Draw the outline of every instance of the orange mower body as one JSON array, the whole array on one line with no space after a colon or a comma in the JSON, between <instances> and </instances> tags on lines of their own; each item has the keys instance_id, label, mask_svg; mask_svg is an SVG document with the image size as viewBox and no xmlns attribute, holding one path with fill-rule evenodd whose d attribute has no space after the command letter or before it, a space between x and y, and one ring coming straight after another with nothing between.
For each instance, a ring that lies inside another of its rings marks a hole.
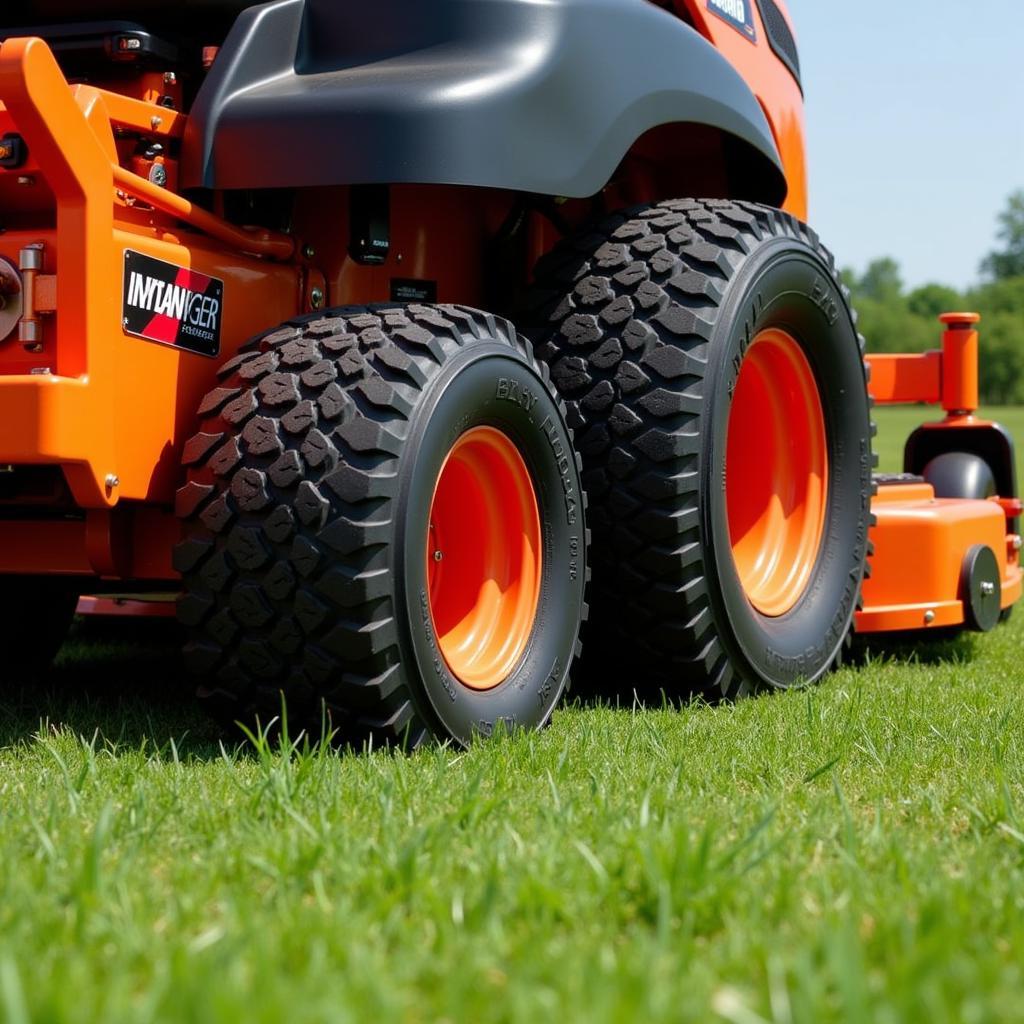
<instances>
[{"instance_id":1,"label":"orange mower body","mask_svg":"<svg viewBox=\"0 0 1024 1024\"><path fill-rule=\"evenodd\" d=\"M722 694L819 678L848 633L992 625L1022 594L1012 442L994 425L976 419L978 336L969 318L954 318L937 353L868 357L874 401L940 403L948 416L910 439L905 478L871 483L863 361L831 258L808 228L802 85L792 21L777 0L561 0L544 6L514 1L440 0L428 25L410 0L386 0L380 12L326 0L190 0L182 5L104 2L86 23L62 0L31 0L25 20L0 34L0 581L30 581L34 594L56 580L86 614L163 614L175 590L204 695L229 703L282 689L321 703L363 735L469 737L499 724L543 724L569 680L592 563L596 593L633 594L620 617L605 597L590 602L660 669L696 674ZM826 591L833 610L787 648L784 627ZM980 490L949 494L950 452ZM847 398L865 437L840 438ZM789 279L767 257L785 248ZM873 554L862 588L870 511ZM758 656L760 628L779 648ZM830 369L829 345L850 349ZM25 611L29 629L46 611Z\"/></svg>"}]
</instances>

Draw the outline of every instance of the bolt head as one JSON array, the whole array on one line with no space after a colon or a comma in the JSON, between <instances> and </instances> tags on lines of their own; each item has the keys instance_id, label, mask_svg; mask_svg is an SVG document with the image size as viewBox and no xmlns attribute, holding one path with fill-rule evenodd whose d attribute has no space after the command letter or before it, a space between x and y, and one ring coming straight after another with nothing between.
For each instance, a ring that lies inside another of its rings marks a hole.
<instances>
[{"instance_id":1,"label":"bolt head","mask_svg":"<svg viewBox=\"0 0 1024 1024\"><path fill-rule=\"evenodd\" d=\"M324 301L324 293L322 289L318 287L311 288L310 297L310 305L315 310L322 308Z\"/></svg>"},{"instance_id":2,"label":"bolt head","mask_svg":"<svg viewBox=\"0 0 1024 1024\"><path fill-rule=\"evenodd\" d=\"M315 254L315 250L312 245L307 244L303 248L302 252L305 259L310 260L314 258Z\"/></svg>"},{"instance_id":3,"label":"bolt head","mask_svg":"<svg viewBox=\"0 0 1024 1024\"><path fill-rule=\"evenodd\" d=\"M980 584L980 591L983 596L992 596L995 592L995 584L990 581L982 581Z\"/></svg>"},{"instance_id":4,"label":"bolt head","mask_svg":"<svg viewBox=\"0 0 1024 1024\"><path fill-rule=\"evenodd\" d=\"M435 550L433 553L433 558L436 562L440 562L443 558L443 553L439 550Z\"/></svg>"},{"instance_id":5,"label":"bolt head","mask_svg":"<svg viewBox=\"0 0 1024 1024\"><path fill-rule=\"evenodd\" d=\"M924 619L925 624L930 624L934 621L936 616L934 610L929 610L925 612Z\"/></svg>"},{"instance_id":6,"label":"bolt head","mask_svg":"<svg viewBox=\"0 0 1024 1024\"><path fill-rule=\"evenodd\" d=\"M158 186L162 187L166 185L167 177L166 170L163 164L153 164L150 169L149 174L149 181Z\"/></svg>"},{"instance_id":7,"label":"bolt head","mask_svg":"<svg viewBox=\"0 0 1024 1024\"><path fill-rule=\"evenodd\" d=\"M43 248L41 244L31 244L19 250L19 266L22 271L31 270L37 271L42 270L43 262Z\"/></svg>"},{"instance_id":8,"label":"bolt head","mask_svg":"<svg viewBox=\"0 0 1024 1024\"><path fill-rule=\"evenodd\" d=\"M119 486L119 479L116 474L110 473L105 478L105 484L108 489L112 490Z\"/></svg>"}]
</instances>

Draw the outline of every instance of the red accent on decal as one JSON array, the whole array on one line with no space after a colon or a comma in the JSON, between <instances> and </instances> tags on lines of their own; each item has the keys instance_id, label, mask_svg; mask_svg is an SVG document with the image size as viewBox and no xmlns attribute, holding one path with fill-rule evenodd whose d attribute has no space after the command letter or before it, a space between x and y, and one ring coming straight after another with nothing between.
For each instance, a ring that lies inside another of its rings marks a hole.
<instances>
[{"instance_id":1,"label":"red accent on decal","mask_svg":"<svg viewBox=\"0 0 1024 1024\"><path fill-rule=\"evenodd\" d=\"M142 332L144 337L154 340L172 344L176 342L180 321L165 314L156 314L145 326Z\"/></svg>"},{"instance_id":2,"label":"red accent on decal","mask_svg":"<svg viewBox=\"0 0 1024 1024\"><path fill-rule=\"evenodd\" d=\"M204 293L211 283L212 279L208 276L185 268L179 268L175 283L197 293Z\"/></svg>"},{"instance_id":3,"label":"red accent on decal","mask_svg":"<svg viewBox=\"0 0 1024 1024\"><path fill-rule=\"evenodd\" d=\"M164 314L156 314L143 330L143 335L152 340L173 344L177 342L180 320ZM184 268L178 268L174 284L194 292L203 293L211 282L211 278L200 273Z\"/></svg>"}]
</instances>

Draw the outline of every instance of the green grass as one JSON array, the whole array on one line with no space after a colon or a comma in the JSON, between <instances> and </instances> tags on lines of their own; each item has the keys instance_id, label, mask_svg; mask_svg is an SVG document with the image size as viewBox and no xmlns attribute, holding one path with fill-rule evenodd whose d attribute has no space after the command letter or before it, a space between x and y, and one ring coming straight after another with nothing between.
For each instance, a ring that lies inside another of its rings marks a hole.
<instances>
[{"instance_id":1,"label":"green grass","mask_svg":"<svg viewBox=\"0 0 1024 1024\"><path fill-rule=\"evenodd\" d=\"M338 756L313 746L287 755L266 745L226 753L186 699L170 631L136 623L121 641L108 628L83 627L46 683L0 703L0 1021L31 1021L575 1021L982 1022L1020 1019L1024 1002L1024 732L1021 667L1024 614L995 634L871 659L840 671L814 690L745 700L733 706L653 710L577 705L561 711L544 734L502 737L464 752L437 748L412 756ZM890 469L899 433L921 417L883 411L880 448ZM1021 413L1003 416L1024 435Z\"/></svg>"}]
</instances>

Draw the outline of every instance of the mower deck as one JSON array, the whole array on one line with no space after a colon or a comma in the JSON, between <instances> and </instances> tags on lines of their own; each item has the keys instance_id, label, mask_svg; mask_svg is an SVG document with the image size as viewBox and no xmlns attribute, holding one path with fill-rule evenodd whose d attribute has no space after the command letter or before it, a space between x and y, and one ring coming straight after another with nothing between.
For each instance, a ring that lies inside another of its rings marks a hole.
<instances>
[{"instance_id":1,"label":"mower deck","mask_svg":"<svg viewBox=\"0 0 1024 1024\"><path fill-rule=\"evenodd\" d=\"M1006 510L998 500L939 499L929 483L913 477L895 482L881 482L871 508L877 522L872 531L874 547L870 574L862 588L863 606L855 618L857 632L870 633L961 626L968 622L970 612L965 607L969 578L965 563L971 550L982 544L994 552L999 578L978 581L992 586L992 593L984 595L996 601L1000 611L1010 608L1022 595L1022 575L1019 555L1020 537L1008 531Z\"/></svg>"}]
</instances>

